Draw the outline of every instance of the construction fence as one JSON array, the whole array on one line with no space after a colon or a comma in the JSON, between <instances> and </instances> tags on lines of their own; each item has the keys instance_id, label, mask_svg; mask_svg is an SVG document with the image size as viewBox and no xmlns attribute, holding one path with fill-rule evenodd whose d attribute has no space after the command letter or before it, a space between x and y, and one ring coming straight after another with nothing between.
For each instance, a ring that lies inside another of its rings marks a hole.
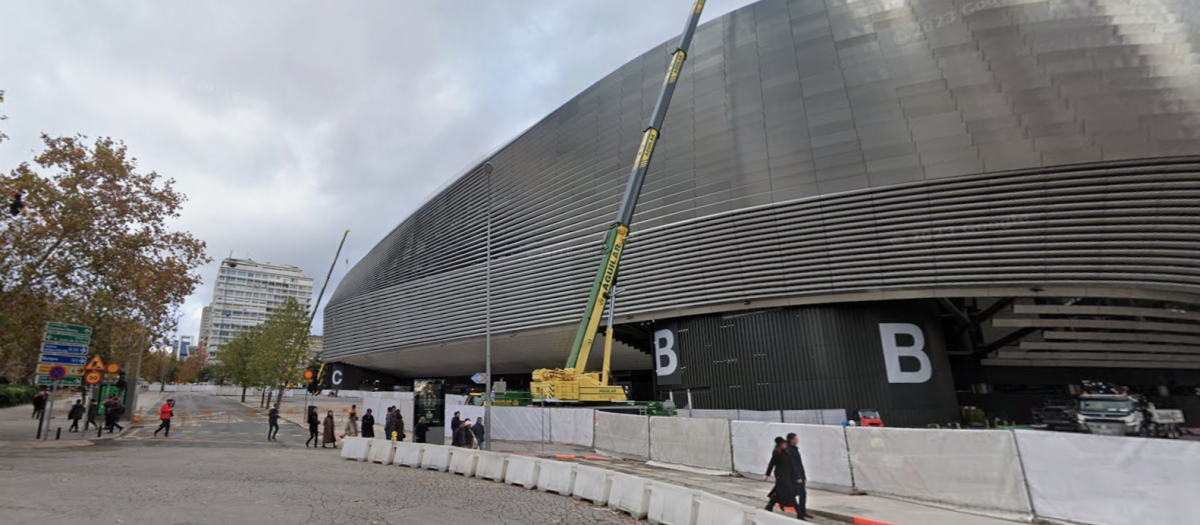
<instances>
[{"instance_id":1,"label":"construction fence","mask_svg":"<svg viewBox=\"0 0 1200 525\"><path fill-rule=\"evenodd\" d=\"M1086 435L1028 430L973 430L874 428L788 423L758 412L750 415L767 421L730 419L744 414L740 411L694 411L691 417L649 417L580 409L525 407L492 407L492 439L574 444L594 448L597 452L673 466L760 477L766 469L775 437L796 432L810 485L820 489L861 492L930 504L978 514L1025 521L1037 518L1109 525L1185 524L1200 512L1200 479L1200 442ZM469 418L483 417L484 407L446 404L448 419L456 411ZM792 417L832 420L836 411L809 411Z\"/></svg>"}]
</instances>

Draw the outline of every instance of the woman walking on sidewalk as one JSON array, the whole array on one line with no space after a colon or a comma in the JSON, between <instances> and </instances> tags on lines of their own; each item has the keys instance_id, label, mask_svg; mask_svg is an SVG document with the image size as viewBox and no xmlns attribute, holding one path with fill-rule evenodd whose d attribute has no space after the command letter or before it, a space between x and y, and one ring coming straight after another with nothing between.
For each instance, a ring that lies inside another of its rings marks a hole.
<instances>
[{"instance_id":1,"label":"woman walking on sidewalk","mask_svg":"<svg viewBox=\"0 0 1200 525\"><path fill-rule=\"evenodd\" d=\"M766 472L762 479L767 482L774 470L775 484L769 495L769 500L765 510L773 511L776 504L786 508L799 509L796 499L794 484L797 478L793 471L792 460L787 448L787 441L780 437L776 437L771 459ZM796 515L799 520L806 521L804 515Z\"/></svg>"},{"instance_id":2,"label":"woman walking on sidewalk","mask_svg":"<svg viewBox=\"0 0 1200 525\"><path fill-rule=\"evenodd\" d=\"M324 421L323 436L322 448L326 448L326 444L333 444L336 449L336 445L335 424L333 412L332 410L328 410L327 415Z\"/></svg>"},{"instance_id":3,"label":"woman walking on sidewalk","mask_svg":"<svg viewBox=\"0 0 1200 525\"><path fill-rule=\"evenodd\" d=\"M352 405L349 414L344 431L344 436L355 437L359 436L358 425L358 418L356 409L356 405Z\"/></svg>"},{"instance_id":4,"label":"woman walking on sidewalk","mask_svg":"<svg viewBox=\"0 0 1200 525\"><path fill-rule=\"evenodd\" d=\"M307 421L309 428L310 436L306 442L306 448L312 443L314 449L319 443L319 427L320 423L316 406L309 406L308 409Z\"/></svg>"}]
</instances>

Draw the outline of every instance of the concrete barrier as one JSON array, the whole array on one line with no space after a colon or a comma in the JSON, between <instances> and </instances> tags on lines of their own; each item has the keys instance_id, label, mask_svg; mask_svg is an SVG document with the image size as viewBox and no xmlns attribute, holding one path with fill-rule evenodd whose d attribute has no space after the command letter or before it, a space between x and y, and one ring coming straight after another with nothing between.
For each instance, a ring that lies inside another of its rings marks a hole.
<instances>
[{"instance_id":1,"label":"concrete barrier","mask_svg":"<svg viewBox=\"0 0 1200 525\"><path fill-rule=\"evenodd\" d=\"M379 463L387 465L392 464L395 453L395 448L394 444L388 441L380 439L370 439L371 443L367 461L374 463Z\"/></svg>"},{"instance_id":2,"label":"concrete barrier","mask_svg":"<svg viewBox=\"0 0 1200 525\"><path fill-rule=\"evenodd\" d=\"M451 448L446 446L425 444L424 448L421 467L425 469L436 470L442 472L447 471L449 465Z\"/></svg>"},{"instance_id":3,"label":"concrete barrier","mask_svg":"<svg viewBox=\"0 0 1200 525\"><path fill-rule=\"evenodd\" d=\"M534 489L538 484L542 459L517 455L509 455L507 459L508 463L504 480L506 484L519 485L529 489Z\"/></svg>"},{"instance_id":4,"label":"concrete barrier","mask_svg":"<svg viewBox=\"0 0 1200 525\"><path fill-rule=\"evenodd\" d=\"M575 469L575 464L557 461L547 460L542 460L540 467L540 472L537 486L538 490L555 492L561 495L567 496L571 495L574 487L576 474Z\"/></svg>"},{"instance_id":5,"label":"concrete barrier","mask_svg":"<svg viewBox=\"0 0 1200 525\"><path fill-rule=\"evenodd\" d=\"M478 458L476 450L463 448L456 448L451 451L450 465L449 468L450 472L468 477L474 476Z\"/></svg>"},{"instance_id":6,"label":"concrete barrier","mask_svg":"<svg viewBox=\"0 0 1200 525\"><path fill-rule=\"evenodd\" d=\"M621 473L613 473L611 480L611 488L609 500L607 505L611 509L626 512L636 519L640 520L646 518L650 500L649 481L639 477Z\"/></svg>"},{"instance_id":7,"label":"concrete barrier","mask_svg":"<svg viewBox=\"0 0 1200 525\"><path fill-rule=\"evenodd\" d=\"M724 498L701 492L697 492L695 497L696 503L696 525L746 525L755 514L756 509Z\"/></svg>"},{"instance_id":8,"label":"concrete barrier","mask_svg":"<svg viewBox=\"0 0 1200 525\"><path fill-rule=\"evenodd\" d=\"M777 514L772 511L763 509L756 509L753 519L755 525L795 525L798 519L782 514ZM857 517L855 523L858 523Z\"/></svg>"},{"instance_id":9,"label":"concrete barrier","mask_svg":"<svg viewBox=\"0 0 1200 525\"><path fill-rule=\"evenodd\" d=\"M696 525L696 513L695 492L688 489L663 483L654 482L650 484L650 499L646 518L651 524L678 525Z\"/></svg>"},{"instance_id":10,"label":"concrete barrier","mask_svg":"<svg viewBox=\"0 0 1200 525\"><path fill-rule=\"evenodd\" d=\"M341 453L341 457L345 459L350 459L360 461L367 461L370 449L370 439L358 437L348 437L343 440L343 445Z\"/></svg>"},{"instance_id":11,"label":"concrete barrier","mask_svg":"<svg viewBox=\"0 0 1200 525\"><path fill-rule=\"evenodd\" d=\"M483 451L479 451L475 474L476 478L487 479L502 482L504 481L507 468L507 455L503 454Z\"/></svg>"},{"instance_id":12,"label":"concrete barrier","mask_svg":"<svg viewBox=\"0 0 1200 525\"><path fill-rule=\"evenodd\" d=\"M425 445L416 443L406 442L397 442L395 447L396 451L394 459L394 465L403 466L418 468L422 466L423 454Z\"/></svg>"},{"instance_id":13,"label":"concrete barrier","mask_svg":"<svg viewBox=\"0 0 1200 525\"><path fill-rule=\"evenodd\" d=\"M606 505L610 496L613 470L577 465L575 469L575 480L572 495L577 499L584 499L601 506Z\"/></svg>"}]
</instances>

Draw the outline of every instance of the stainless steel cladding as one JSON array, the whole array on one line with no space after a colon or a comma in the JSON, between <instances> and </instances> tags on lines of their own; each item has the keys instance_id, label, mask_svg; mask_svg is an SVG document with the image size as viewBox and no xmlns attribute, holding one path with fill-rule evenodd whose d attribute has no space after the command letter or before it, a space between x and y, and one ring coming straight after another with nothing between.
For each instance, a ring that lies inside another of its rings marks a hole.
<instances>
[{"instance_id":1,"label":"stainless steel cladding","mask_svg":"<svg viewBox=\"0 0 1200 525\"><path fill-rule=\"evenodd\" d=\"M620 319L652 319L762 305L927 296L951 289L958 296L985 295L998 288L1080 287L1163 292L1194 299L1200 288L1196 225L1200 220L1200 101L1200 9L1187 0L925 1L764 0L701 26L681 76L636 215L621 277ZM501 333L570 326L583 305L603 233L612 215L669 58L665 43L607 76L484 160L493 162L493 326ZM485 176L472 164L380 242L344 279L325 311L326 359L379 353L478 337L483 333ZM567 341L543 353L550 366L564 359Z\"/></svg>"}]
</instances>

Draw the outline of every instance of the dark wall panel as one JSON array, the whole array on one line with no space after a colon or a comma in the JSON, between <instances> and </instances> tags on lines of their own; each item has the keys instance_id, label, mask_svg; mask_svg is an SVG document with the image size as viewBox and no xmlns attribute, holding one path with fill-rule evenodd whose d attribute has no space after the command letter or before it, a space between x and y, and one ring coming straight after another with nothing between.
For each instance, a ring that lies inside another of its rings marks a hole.
<instances>
[{"instance_id":1,"label":"dark wall panel","mask_svg":"<svg viewBox=\"0 0 1200 525\"><path fill-rule=\"evenodd\" d=\"M693 396L694 408L772 410L847 408L852 414L859 409L877 408L890 426L921 426L927 423L944 423L958 419L951 372L942 337L936 305L920 302L786 308L729 315L711 315L687 318L656 325L657 353L673 339L678 366L679 385L659 387L668 390L697 389ZM919 328L931 373L927 378L920 375L922 364L915 357L900 357L900 374L888 374L885 342L890 338L897 347L911 347L920 343L910 335L881 335L881 328L895 325ZM658 356L660 369L668 365L666 357Z\"/></svg>"}]
</instances>

